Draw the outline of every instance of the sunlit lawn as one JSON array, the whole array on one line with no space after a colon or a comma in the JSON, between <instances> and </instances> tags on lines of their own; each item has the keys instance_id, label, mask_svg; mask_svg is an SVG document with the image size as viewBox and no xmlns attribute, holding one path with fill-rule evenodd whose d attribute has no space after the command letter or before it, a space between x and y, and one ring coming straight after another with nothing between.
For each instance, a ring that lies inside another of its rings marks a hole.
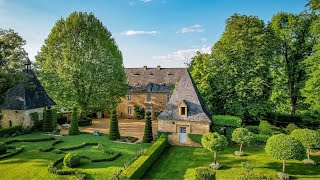
<instances>
[{"instance_id":1,"label":"sunlit lawn","mask_svg":"<svg viewBox=\"0 0 320 180\"><path fill-rule=\"evenodd\" d=\"M147 179L183 179L189 177L193 173L193 169L197 167L206 167L208 164L213 162L213 157L211 153L203 148L183 147L174 146L166 149L164 153L160 157L154 164L145 177ZM254 171L261 174L265 174L276 179L276 173L282 170L282 165L281 161L275 160L266 155L263 148L246 147L244 150L248 156L240 157L234 156L233 153L238 147L233 146L218 154L218 162L224 167L216 172L216 179L235 179L243 172L241 162L248 162L254 167ZM313 167L302 164L301 161L288 161L287 166L287 173L289 173L292 179L320 179L320 165ZM310 157L320 164L320 155Z\"/></svg>"},{"instance_id":2,"label":"sunlit lawn","mask_svg":"<svg viewBox=\"0 0 320 180\"><path fill-rule=\"evenodd\" d=\"M48 141L44 142L21 142L9 144L13 146L23 146L24 150L22 153L7 159L0 160L0 179L6 180L15 179L75 179L75 176L67 175L68 176L55 175L48 172L47 167L49 162L64 156L60 154L55 154L52 152L39 152L40 148L50 147L53 141ZM78 169L85 173L87 179L106 179L106 177L110 177L120 168L141 148L146 148L151 145L143 144L132 144L116 143L109 140L107 136L94 136L90 134L82 134L77 136L72 136L56 137L56 139L61 139L63 143L55 145L54 148L67 147L80 144L83 142L96 142L101 143L106 146L108 150L119 152L122 154L118 159L110 162L101 162L91 163L89 160L81 159L81 165ZM84 148L65 152L77 152L83 154L87 154L88 156L99 157L103 156L97 148L96 146L86 146ZM47 137L49 136L42 133L37 133L15 137L18 138L36 138ZM12 138L0 139L1 140L6 141Z\"/></svg>"}]
</instances>

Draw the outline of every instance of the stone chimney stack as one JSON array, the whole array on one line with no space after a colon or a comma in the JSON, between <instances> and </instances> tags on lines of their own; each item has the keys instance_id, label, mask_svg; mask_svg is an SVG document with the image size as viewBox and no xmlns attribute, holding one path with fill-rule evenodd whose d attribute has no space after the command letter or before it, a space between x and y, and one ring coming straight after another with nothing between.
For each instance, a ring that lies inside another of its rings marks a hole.
<instances>
[{"instance_id":1,"label":"stone chimney stack","mask_svg":"<svg viewBox=\"0 0 320 180\"><path fill-rule=\"evenodd\" d=\"M146 71L147 70L147 66L143 66L144 70Z\"/></svg>"},{"instance_id":2,"label":"stone chimney stack","mask_svg":"<svg viewBox=\"0 0 320 180\"><path fill-rule=\"evenodd\" d=\"M161 66L159 64L157 67L157 70L161 70Z\"/></svg>"}]
</instances>

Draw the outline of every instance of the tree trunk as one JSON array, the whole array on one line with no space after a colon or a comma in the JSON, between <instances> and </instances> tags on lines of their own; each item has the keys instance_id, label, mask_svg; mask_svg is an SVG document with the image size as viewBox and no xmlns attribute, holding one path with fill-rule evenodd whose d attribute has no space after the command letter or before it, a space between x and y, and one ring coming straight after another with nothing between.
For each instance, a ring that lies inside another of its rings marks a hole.
<instances>
[{"instance_id":1,"label":"tree trunk","mask_svg":"<svg viewBox=\"0 0 320 180\"><path fill-rule=\"evenodd\" d=\"M214 164L216 164L216 159L217 157L216 152L214 152Z\"/></svg>"},{"instance_id":2,"label":"tree trunk","mask_svg":"<svg viewBox=\"0 0 320 180\"><path fill-rule=\"evenodd\" d=\"M242 152L242 146L243 146L241 142L240 147L240 152Z\"/></svg>"},{"instance_id":3,"label":"tree trunk","mask_svg":"<svg viewBox=\"0 0 320 180\"><path fill-rule=\"evenodd\" d=\"M309 160L310 160L310 149L308 147L307 151L307 155Z\"/></svg>"},{"instance_id":4,"label":"tree trunk","mask_svg":"<svg viewBox=\"0 0 320 180\"><path fill-rule=\"evenodd\" d=\"M283 173L285 173L285 160L283 160Z\"/></svg>"}]
</instances>

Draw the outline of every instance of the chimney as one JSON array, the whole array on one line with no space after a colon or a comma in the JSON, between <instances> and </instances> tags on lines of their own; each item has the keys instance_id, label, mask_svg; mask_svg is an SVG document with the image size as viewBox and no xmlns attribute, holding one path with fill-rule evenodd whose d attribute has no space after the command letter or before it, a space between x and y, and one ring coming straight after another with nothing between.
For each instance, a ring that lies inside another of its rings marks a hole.
<instances>
[{"instance_id":1,"label":"chimney","mask_svg":"<svg viewBox=\"0 0 320 180\"><path fill-rule=\"evenodd\" d=\"M147 66L143 66L144 70L146 71L147 70Z\"/></svg>"},{"instance_id":2,"label":"chimney","mask_svg":"<svg viewBox=\"0 0 320 180\"><path fill-rule=\"evenodd\" d=\"M157 70L161 70L161 66L159 64L157 67Z\"/></svg>"}]
</instances>

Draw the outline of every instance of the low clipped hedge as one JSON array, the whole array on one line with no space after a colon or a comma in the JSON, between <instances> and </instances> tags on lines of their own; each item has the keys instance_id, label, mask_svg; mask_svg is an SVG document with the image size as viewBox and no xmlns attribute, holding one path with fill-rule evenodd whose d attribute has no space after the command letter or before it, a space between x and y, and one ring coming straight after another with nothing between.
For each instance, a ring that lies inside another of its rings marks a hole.
<instances>
[{"instance_id":1,"label":"low clipped hedge","mask_svg":"<svg viewBox=\"0 0 320 180\"><path fill-rule=\"evenodd\" d=\"M188 134L188 137L194 142L201 144L201 140L203 135L201 134Z\"/></svg>"},{"instance_id":2,"label":"low clipped hedge","mask_svg":"<svg viewBox=\"0 0 320 180\"><path fill-rule=\"evenodd\" d=\"M86 117L83 118L78 120L78 125L81 126L88 126L92 125L92 118Z\"/></svg>"},{"instance_id":3,"label":"low clipped hedge","mask_svg":"<svg viewBox=\"0 0 320 180\"><path fill-rule=\"evenodd\" d=\"M140 179L145 173L152 164L159 156L164 150L167 146L168 145L168 141L167 138L159 138L150 148L135 161L126 169L122 172L121 177L121 179Z\"/></svg>"},{"instance_id":4,"label":"low clipped hedge","mask_svg":"<svg viewBox=\"0 0 320 180\"><path fill-rule=\"evenodd\" d=\"M161 138L159 137L163 136L167 137L172 134L172 132L171 132L157 131L157 138Z\"/></svg>"},{"instance_id":5,"label":"low clipped hedge","mask_svg":"<svg viewBox=\"0 0 320 180\"><path fill-rule=\"evenodd\" d=\"M49 152L53 150L55 148L53 146L55 145L64 142L61 140L56 140L52 143L51 147L45 148L40 148L39 151L44 152Z\"/></svg>"},{"instance_id":6,"label":"low clipped hedge","mask_svg":"<svg viewBox=\"0 0 320 180\"><path fill-rule=\"evenodd\" d=\"M223 115L213 115L213 124L215 125L222 126L233 127L237 127L235 128L241 127L242 122L241 118L235 116Z\"/></svg>"},{"instance_id":7,"label":"low clipped hedge","mask_svg":"<svg viewBox=\"0 0 320 180\"><path fill-rule=\"evenodd\" d=\"M48 141L55 140L55 138L53 137L46 137L44 138L39 138L23 139L14 139L4 142L7 144L11 144L17 142L35 142Z\"/></svg>"},{"instance_id":8,"label":"low clipped hedge","mask_svg":"<svg viewBox=\"0 0 320 180\"><path fill-rule=\"evenodd\" d=\"M4 128L0 129L0 137L2 137L6 135L10 135L10 136L18 131L22 131L22 126L20 125L15 126L6 128Z\"/></svg>"},{"instance_id":9,"label":"low clipped hedge","mask_svg":"<svg viewBox=\"0 0 320 180\"><path fill-rule=\"evenodd\" d=\"M97 145L98 145L98 143L86 142L83 143L79 145L68 147L60 148L60 150L65 151L79 149L84 147L87 146L92 145L90 146Z\"/></svg>"},{"instance_id":10,"label":"low clipped hedge","mask_svg":"<svg viewBox=\"0 0 320 180\"><path fill-rule=\"evenodd\" d=\"M18 147L18 148L8 146L7 148L10 149L16 149L14 151L4 154L0 156L0 159L3 159L11 157L21 153L23 150L23 148L22 147Z\"/></svg>"}]
</instances>

